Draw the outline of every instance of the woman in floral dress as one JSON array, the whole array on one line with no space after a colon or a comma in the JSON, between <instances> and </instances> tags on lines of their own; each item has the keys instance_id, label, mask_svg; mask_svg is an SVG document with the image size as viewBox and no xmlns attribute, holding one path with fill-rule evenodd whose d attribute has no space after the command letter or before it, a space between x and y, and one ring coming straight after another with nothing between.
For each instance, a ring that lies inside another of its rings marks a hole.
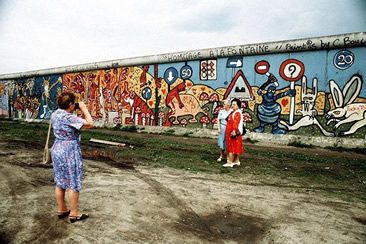
<instances>
[{"instance_id":1,"label":"woman in floral dress","mask_svg":"<svg viewBox=\"0 0 366 244\"><path fill-rule=\"evenodd\" d=\"M68 216L72 223L76 221L86 219L89 214L81 214L78 209L78 204L79 194L82 188L83 168L83 164L80 146L80 128L93 128L93 121L90 114L87 109L86 105L81 101L77 106L76 101L76 95L70 92L64 92L59 96L57 100L59 108L52 114L51 122L53 130L55 136L55 140L51 150L51 155L53 163L54 174L54 178L56 185L55 193L58 211L58 216L60 219ZM70 209L69 211L65 203L65 193L67 189L69 199ZM78 117L73 112L77 109L78 105L80 109L84 118Z\"/></svg>"},{"instance_id":2,"label":"woman in floral dress","mask_svg":"<svg viewBox=\"0 0 366 244\"><path fill-rule=\"evenodd\" d=\"M242 132L243 134L243 121L241 109L241 104L240 100L235 98L231 103L231 107L234 111L229 115L226 130L226 140L227 150L228 156L227 163L222 166L226 167L240 166L239 155L243 153Z\"/></svg>"}]
</instances>

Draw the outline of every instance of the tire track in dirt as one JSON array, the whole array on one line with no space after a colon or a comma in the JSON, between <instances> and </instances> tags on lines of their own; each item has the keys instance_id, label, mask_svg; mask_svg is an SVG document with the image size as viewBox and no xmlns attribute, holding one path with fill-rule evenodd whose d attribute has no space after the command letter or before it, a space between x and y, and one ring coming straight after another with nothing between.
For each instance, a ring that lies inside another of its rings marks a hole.
<instances>
[{"instance_id":1,"label":"tire track in dirt","mask_svg":"<svg viewBox=\"0 0 366 244\"><path fill-rule=\"evenodd\" d=\"M5 145L1 143L0 150L3 157L2 164L0 168L0 175L2 190L1 195L4 194L3 206L0 211L2 220L0 223L0 243L17 242L38 242L42 243L51 242L65 236L65 229L61 222L57 222L56 215L50 215L51 208L53 208L54 202L53 196L46 194L37 195L42 189L42 187L53 185L50 178L51 172L50 166L33 163L41 158L39 150L21 148L19 153L15 154L7 151L12 150L12 145ZM32 231L27 231L30 227Z\"/></svg>"},{"instance_id":2,"label":"tire track in dirt","mask_svg":"<svg viewBox=\"0 0 366 244\"><path fill-rule=\"evenodd\" d=\"M9 243L14 239L18 232L22 231L25 228L19 218L12 218L16 212L17 194L14 186L18 185L12 176L14 172L2 164L0 171L1 186L2 190L0 194L6 196L2 196L3 199L9 198L8 202L7 200L2 200L2 207L0 211L2 220L0 224L0 230L1 228L0 237L0 243ZM8 193L6 193L6 188L7 190Z\"/></svg>"},{"instance_id":3,"label":"tire track in dirt","mask_svg":"<svg viewBox=\"0 0 366 244\"><path fill-rule=\"evenodd\" d=\"M134 176L149 185L160 199L174 208L180 219L172 226L179 232L188 232L193 234L203 240L210 241L214 241L220 243L225 240L242 241L245 243L254 243L261 239L263 235L270 226L270 221L256 216L248 216L229 211L217 211L206 216L201 216L194 211L188 204L181 199L170 189L160 182L154 179L154 178L135 169L133 160L123 161L118 160L104 151L98 155L98 151L93 150L93 153L86 153L94 159L106 165L111 166L117 170L131 171ZM104 171L106 167L100 167Z\"/></svg>"},{"instance_id":4,"label":"tire track in dirt","mask_svg":"<svg viewBox=\"0 0 366 244\"><path fill-rule=\"evenodd\" d=\"M25 228L22 218L19 218L19 212L18 203L22 201L25 194L31 190L35 186L34 183L27 181L22 168L17 161L19 161L18 156L10 150L16 147L17 143L9 143L1 141L0 144L0 148L2 160L0 171L1 186L2 190L0 194L3 195L2 207L0 211L2 220L0 224L1 229L0 238L4 243L14 241L18 233L22 232ZM22 144L19 144L20 148L23 149Z\"/></svg>"},{"instance_id":5,"label":"tire track in dirt","mask_svg":"<svg viewBox=\"0 0 366 244\"><path fill-rule=\"evenodd\" d=\"M180 199L175 195L173 191L166 187L161 183L151 177L136 170L135 169L134 174L137 178L142 180L146 183L160 196L167 202L168 202L170 206L175 206L175 208L179 213L180 216L184 218L182 220L192 225L192 229L196 229L205 234L212 234L212 233L209 227L192 208L187 205L184 201Z\"/></svg>"},{"instance_id":6,"label":"tire track in dirt","mask_svg":"<svg viewBox=\"0 0 366 244\"><path fill-rule=\"evenodd\" d=\"M229 240L235 241L239 241L242 243L255 243L262 238L271 225L271 220L265 219L255 216L239 214L228 209L216 211L206 216L201 216L194 211L190 206L181 199L175 195L173 191L160 182L154 179L150 176L135 169L134 175L149 185L155 192L161 198L176 210L180 217L180 221L174 225L178 232L190 232L204 240L211 242L212 241L219 243Z\"/></svg>"},{"instance_id":7,"label":"tire track in dirt","mask_svg":"<svg viewBox=\"0 0 366 244\"><path fill-rule=\"evenodd\" d=\"M111 166L119 170L131 170L133 175L137 178L143 181L151 187L157 195L164 199L165 202L169 203L170 206L174 206L179 215L183 220L183 221L192 225L192 229L198 230L206 235L213 235L209 227L192 208L189 207L184 201L180 199L175 195L173 191L166 187L161 183L149 176L140 172L133 166L134 162L130 160L128 161L119 162L114 159L112 154L105 151L101 151L94 149L95 150L83 152L85 157L87 158L102 162L107 165Z\"/></svg>"}]
</instances>

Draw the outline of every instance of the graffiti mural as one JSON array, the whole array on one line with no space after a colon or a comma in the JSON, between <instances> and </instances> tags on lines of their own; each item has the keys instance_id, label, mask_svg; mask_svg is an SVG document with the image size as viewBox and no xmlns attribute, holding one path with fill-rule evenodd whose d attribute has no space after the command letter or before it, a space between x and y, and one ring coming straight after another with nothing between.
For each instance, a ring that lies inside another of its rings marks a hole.
<instances>
[{"instance_id":1,"label":"graffiti mural","mask_svg":"<svg viewBox=\"0 0 366 244\"><path fill-rule=\"evenodd\" d=\"M363 84L366 73L366 61L360 57L366 57L366 47L342 47L332 50L324 49L303 51L298 49L301 45L275 45L275 50L286 48L287 52L269 54L267 45L240 50L230 49L232 56L225 56L225 51L229 52L229 48L210 53L209 57L202 57L200 52L185 55L188 59L181 59L181 56L163 56L162 58L173 58L167 63L157 63L69 73L12 80L0 81L0 115L25 120L48 119L52 111L57 108L56 97L63 91L71 91L77 94L79 100L85 102L97 126L133 125L150 126L172 126L214 128L219 110L223 108L223 100L237 98L242 100L243 117L248 129L256 133L289 134L311 134L331 137L336 136L349 136L366 137L366 88Z\"/></svg>"},{"instance_id":2,"label":"graffiti mural","mask_svg":"<svg viewBox=\"0 0 366 244\"><path fill-rule=\"evenodd\" d=\"M355 102L356 98L360 95L361 87L363 82L361 76L355 75L347 82L342 91L334 80L331 80L329 84L332 97L334 102L335 108L327 112L327 118L328 120L327 125L336 122L334 125L334 129L339 128L342 124L352 123L351 127L348 130L340 132L340 135L349 135L355 133L357 130L366 125L366 102L361 103L359 102Z\"/></svg>"},{"instance_id":3,"label":"graffiti mural","mask_svg":"<svg viewBox=\"0 0 366 244\"><path fill-rule=\"evenodd\" d=\"M4 108L7 109L7 116L17 119L22 119L29 121L36 119L49 119L51 114L57 107L56 97L61 93L62 80L60 76L54 75L55 76L39 77L10 81L4 84L4 90L2 100L3 114L4 112Z\"/></svg>"},{"instance_id":4,"label":"graffiti mural","mask_svg":"<svg viewBox=\"0 0 366 244\"><path fill-rule=\"evenodd\" d=\"M86 103L94 120L100 125L113 124L156 125L157 114L162 104L164 104L166 95L168 92L168 83L162 82L161 78L156 77L156 79L148 73L149 66L141 67L129 67L117 68L110 70L102 70L79 73L63 74L63 89L77 94L80 100Z\"/></svg>"},{"instance_id":5,"label":"graffiti mural","mask_svg":"<svg viewBox=\"0 0 366 244\"><path fill-rule=\"evenodd\" d=\"M128 71L124 69L114 69L112 70L102 70L79 73L64 74L62 78L63 81L62 86L64 91L70 91L75 93L80 101L85 102L92 116L94 121L101 123L100 126L113 120L117 121L120 119L123 112L123 106L128 105L123 98L127 98L129 95L129 85L127 81L127 75Z\"/></svg>"},{"instance_id":6,"label":"graffiti mural","mask_svg":"<svg viewBox=\"0 0 366 244\"><path fill-rule=\"evenodd\" d=\"M280 121L281 124L285 126L289 130L297 130L301 127L306 127L312 125L316 125L325 136L334 136L334 133L326 131L317 119L318 111L315 107L315 102L317 98L318 94L318 85L317 87L318 82L317 78L313 78L312 87L311 92L308 93L307 80L306 76L302 76L301 97L301 102L302 108L300 112L302 117L294 124L290 125L285 121Z\"/></svg>"},{"instance_id":7,"label":"graffiti mural","mask_svg":"<svg viewBox=\"0 0 366 244\"><path fill-rule=\"evenodd\" d=\"M239 70L230 83L224 94L224 99L231 98L237 98L248 101L253 99L253 93L252 88L241 70Z\"/></svg>"},{"instance_id":8,"label":"graffiti mural","mask_svg":"<svg viewBox=\"0 0 366 244\"><path fill-rule=\"evenodd\" d=\"M334 56L334 58L333 62L335 67L341 70L344 70L349 68L353 65L354 61L354 54L349 50L340 50L342 51L338 51Z\"/></svg>"},{"instance_id":9,"label":"graffiti mural","mask_svg":"<svg viewBox=\"0 0 366 244\"><path fill-rule=\"evenodd\" d=\"M11 113L9 110L10 109L9 102L9 85L15 81L0 81L0 117L10 117Z\"/></svg>"},{"instance_id":10,"label":"graffiti mural","mask_svg":"<svg viewBox=\"0 0 366 244\"><path fill-rule=\"evenodd\" d=\"M276 82L277 80L272 74L263 85L258 89L257 94L262 97L262 103L258 105L258 109L257 116L260 123L259 126L254 129L255 132L263 133L266 125L270 125L272 128L272 134L285 134L286 130L280 128L279 123L280 115L282 110L281 105L276 101L279 99L287 96L294 97L296 92L294 89L290 89L287 91L276 93L276 87L278 86Z\"/></svg>"},{"instance_id":11,"label":"graffiti mural","mask_svg":"<svg viewBox=\"0 0 366 244\"><path fill-rule=\"evenodd\" d=\"M62 78L59 76L48 76L46 77L36 77L34 81L33 90L32 89L31 99L27 101L26 110L27 118L49 119L51 115L52 111L57 110L57 97L62 91Z\"/></svg>"},{"instance_id":12,"label":"graffiti mural","mask_svg":"<svg viewBox=\"0 0 366 244\"><path fill-rule=\"evenodd\" d=\"M216 64L216 60L204 60L200 61L200 80L216 80L216 75L217 71Z\"/></svg>"}]
</instances>

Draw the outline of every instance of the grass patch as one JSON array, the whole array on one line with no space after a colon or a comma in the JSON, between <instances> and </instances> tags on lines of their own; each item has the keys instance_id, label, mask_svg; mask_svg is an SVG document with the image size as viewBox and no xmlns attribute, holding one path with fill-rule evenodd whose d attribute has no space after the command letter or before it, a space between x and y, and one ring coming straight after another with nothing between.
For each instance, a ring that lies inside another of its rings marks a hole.
<instances>
[{"instance_id":1,"label":"grass patch","mask_svg":"<svg viewBox=\"0 0 366 244\"><path fill-rule=\"evenodd\" d=\"M121 124L119 124L111 128L111 130L121 131L132 132L137 132L138 128L134 125L130 125L124 126ZM144 129L143 127L142 129Z\"/></svg>"},{"instance_id":2,"label":"grass patch","mask_svg":"<svg viewBox=\"0 0 366 244\"><path fill-rule=\"evenodd\" d=\"M133 125L129 126L121 126L121 131L132 132L137 132L137 127Z\"/></svg>"},{"instance_id":3,"label":"grass patch","mask_svg":"<svg viewBox=\"0 0 366 244\"><path fill-rule=\"evenodd\" d=\"M188 137L193 134L195 133L192 132L187 132L182 135L184 137Z\"/></svg>"},{"instance_id":4,"label":"grass patch","mask_svg":"<svg viewBox=\"0 0 366 244\"><path fill-rule=\"evenodd\" d=\"M255 144L259 142L258 140L253 139L249 138L247 138L243 141L251 144Z\"/></svg>"},{"instance_id":5,"label":"grass patch","mask_svg":"<svg viewBox=\"0 0 366 244\"><path fill-rule=\"evenodd\" d=\"M254 145L255 140L246 140L250 143L244 143L245 154L240 157L242 165L234 169L223 168L220 163L216 162L218 151L215 139L200 139L191 137L183 139L179 136L172 136L176 131L172 129L168 130L163 134L146 134L136 133L137 129L135 126L125 126L125 130L103 129L82 130L82 143L83 151L93 145L88 141L92 138L124 143L134 146L122 148L112 147L106 147L102 149L110 152L115 158L122 161L133 161L140 165L155 167L169 167L194 172L203 172L211 174L223 174L227 177L246 180L248 175L255 176L257 181L269 184L280 185L286 182L304 187L323 189L337 195L344 193L354 197L365 199L366 194L366 178L365 149L347 149L339 147L328 148L338 152L331 152L324 150L319 150L313 146L311 151L292 148L274 148ZM48 124L44 123L27 123L16 121L0 121L0 140L24 140L31 143L36 142L45 143L47 134ZM292 146L310 148L306 144L295 142ZM343 154L342 151L353 151L356 155Z\"/></svg>"},{"instance_id":6,"label":"grass patch","mask_svg":"<svg viewBox=\"0 0 366 244\"><path fill-rule=\"evenodd\" d=\"M161 135L166 135L171 136L169 135L174 135L175 131L174 129L169 129L161 133Z\"/></svg>"},{"instance_id":7,"label":"grass patch","mask_svg":"<svg viewBox=\"0 0 366 244\"><path fill-rule=\"evenodd\" d=\"M335 145L333 146L324 147L326 148L326 149L334 151L342 152L346 151L347 152L353 152L358 154L362 154L366 155L366 148L347 148Z\"/></svg>"},{"instance_id":8,"label":"grass patch","mask_svg":"<svg viewBox=\"0 0 366 244\"><path fill-rule=\"evenodd\" d=\"M46 141L48 126L50 125L47 123L28 123L20 121L18 121L0 120L1 127L0 139L4 139L11 140L11 139L18 140L28 140L38 142Z\"/></svg>"}]
</instances>

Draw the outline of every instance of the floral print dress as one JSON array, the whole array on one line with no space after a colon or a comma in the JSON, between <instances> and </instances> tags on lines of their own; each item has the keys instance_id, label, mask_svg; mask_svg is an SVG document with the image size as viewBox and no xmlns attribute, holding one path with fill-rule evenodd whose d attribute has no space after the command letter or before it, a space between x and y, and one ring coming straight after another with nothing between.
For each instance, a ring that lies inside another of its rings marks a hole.
<instances>
[{"instance_id":1,"label":"floral print dress","mask_svg":"<svg viewBox=\"0 0 366 244\"><path fill-rule=\"evenodd\" d=\"M64 189L71 189L80 193L82 187L83 167L80 145L80 130L83 125L83 119L71 113L69 113L62 109L57 109L52 115L51 123L55 137L55 140L51 150L51 155L53 163L54 175L54 179L57 187Z\"/></svg>"}]
</instances>

